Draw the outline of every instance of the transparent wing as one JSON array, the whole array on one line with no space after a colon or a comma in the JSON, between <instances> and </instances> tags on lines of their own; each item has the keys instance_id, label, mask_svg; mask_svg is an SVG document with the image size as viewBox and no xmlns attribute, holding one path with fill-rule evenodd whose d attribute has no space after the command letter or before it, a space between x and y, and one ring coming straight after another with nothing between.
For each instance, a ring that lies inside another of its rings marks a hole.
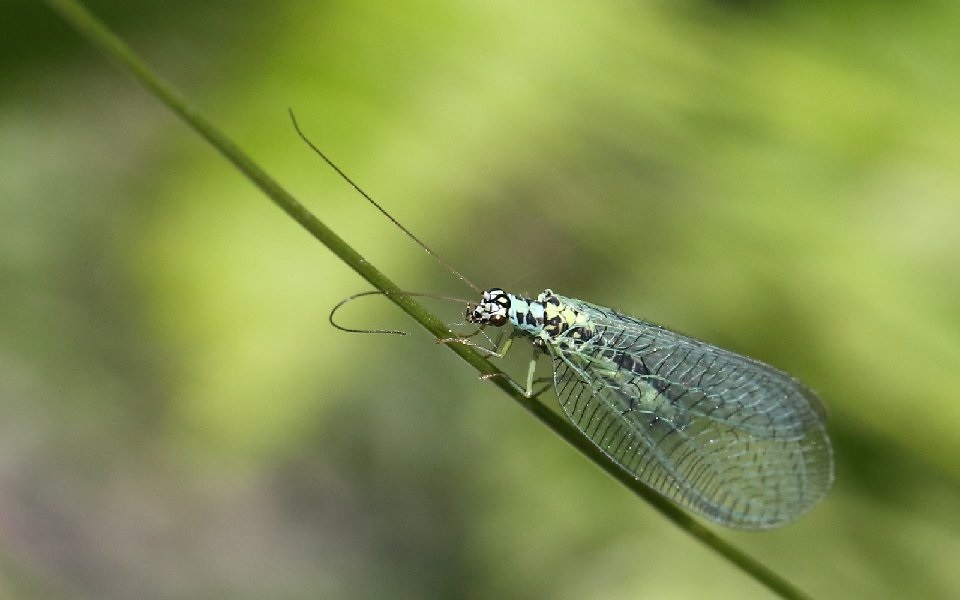
<instances>
[{"instance_id":1,"label":"transparent wing","mask_svg":"<svg viewBox=\"0 0 960 600\"><path fill-rule=\"evenodd\" d=\"M560 339L547 346L554 361L554 382L562 408L573 423L617 464L660 493L716 522L732 527L754 529L775 527L796 519L827 493L833 481L832 450L825 429L825 411L816 395L790 376L770 366L608 309L566 297L560 300L588 313L594 334L588 340Z\"/></svg>"}]
</instances>

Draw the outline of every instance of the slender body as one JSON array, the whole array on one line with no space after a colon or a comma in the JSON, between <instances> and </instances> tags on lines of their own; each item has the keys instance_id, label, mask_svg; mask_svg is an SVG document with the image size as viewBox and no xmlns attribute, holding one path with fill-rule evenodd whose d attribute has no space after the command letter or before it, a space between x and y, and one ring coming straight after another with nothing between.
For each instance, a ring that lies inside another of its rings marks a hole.
<instances>
[{"instance_id":1,"label":"slender body","mask_svg":"<svg viewBox=\"0 0 960 600\"><path fill-rule=\"evenodd\" d=\"M783 525L802 515L829 491L834 477L831 445L825 429L826 413L817 395L792 377L768 365L609 309L545 291L535 299L526 299L495 288L483 292L481 303L468 307L466 319L482 326L513 326L512 336L530 337L535 348L552 356L553 380L562 409L581 432L617 464L639 480L682 505L718 523L735 528L760 529ZM301 132L294 118L294 125L302 139L359 194L456 277L480 293L478 288L407 229L352 180ZM529 372L525 393L532 395L534 361ZM441 341L470 343L465 337Z\"/></svg>"},{"instance_id":2,"label":"slender body","mask_svg":"<svg viewBox=\"0 0 960 600\"><path fill-rule=\"evenodd\" d=\"M747 530L783 526L807 511L830 490L834 477L831 444L825 429L826 412L815 393L787 374L768 365L610 309L545 291L535 299L526 299L496 288L485 291L481 303L468 307L467 319L482 326L513 326L513 334L530 338L534 347L549 354L553 362L553 380L562 409L583 434L623 469L670 499L718 523ZM531 394L531 374L526 391Z\"/></svg>"}]
</instances>

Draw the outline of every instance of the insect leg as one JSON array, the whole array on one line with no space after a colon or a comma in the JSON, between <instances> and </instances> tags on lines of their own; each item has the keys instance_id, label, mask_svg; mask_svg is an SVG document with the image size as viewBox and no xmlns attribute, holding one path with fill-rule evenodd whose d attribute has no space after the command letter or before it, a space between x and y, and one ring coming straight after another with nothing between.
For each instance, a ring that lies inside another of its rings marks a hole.
<instances>
[{"instance_id":1,"label":"insect leg","mask_svg":"<svg viewBox=\"0 0 960 600\"><path fill-rule=\"evenodd\" d=\"M437 343L445 344L458 343L472 347L486 356L491 357L503 358L509 350L516 335L514 331L506 335L506 339L499 345L495 342L484 332L484 328L480 327L472 334L438 339ZM487 347L470 339L479 334L483 334L486 339L495 345L493 349Z\"/></svg>"},{"instance_id":2,"label":"insect leg","mask_svg":"<svg viewBox=\"0 0 960 600\"><path fill-rule=\"evenodd\" d=\"M460 336L455 337L437 339L437 344L460 344L472 347L485 356L492 356L502 358L504 352L488 348L482 344L474 341L470 337Z\"/></svg>"},{"instance_id":3,"label":"insect leg","mask_svg":"<svg viewBox=\"0 0 960 600\"><path fill-rule=\"evenodd\" d=\"M533 352L528 367L525 388L521 388L516 382L511 381L516 388L523 393L526 398L533 398L537 397L545 391L550 385L550 382L544 385L534 392L533 387L535 383L541 383L545 381L552 381L552 377L548 377L534 378L538 359L542 351L537 345L532 345ZM506 342L502 351L502 355L505 355L507 350L512 342L512 338ZM498 375L494 374L489 377Z\"/></svg>"},{"instance_id":4,"label":"insect leg","mask_svg":"<svg viewBox=\"0 0 960 600\"><path fill-rule=\"evenodd\" d=\"M546 381L553 381L548 377L534 379L537 360L542 351L538 346L533 346L533 355L530 360L526 379L526 386L521 385L508 375L503 373L484 374L479 377L483 380L487 380L497 377L504 377L513 388L528 398L535 398L548 388L550 384L544 385L534 392L533 388L534 384ZM491 350L464 338L453 338L446 340L438 340L442 343L463 343L474 347L491 357L504 358L512 347L514 339L520 335L516 332L511 332L497 349Z\"/></svg>"}]
</instances>

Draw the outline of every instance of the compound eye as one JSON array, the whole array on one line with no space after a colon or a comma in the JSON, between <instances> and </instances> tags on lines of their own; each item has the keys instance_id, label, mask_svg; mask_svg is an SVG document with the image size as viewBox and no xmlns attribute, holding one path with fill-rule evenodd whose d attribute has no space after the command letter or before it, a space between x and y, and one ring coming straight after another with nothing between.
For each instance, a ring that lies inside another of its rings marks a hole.
<instances>
[{"instance_id":1,"label":"compound eye","mask_svg":"<svg viewBox=\"0 0 960 600\"><path fill-rule=\"evenodd\" d=\"M508 319L506 315L502 313L495 314L490 320L490 324L494 326L499 327L506 325Z\"/></svg>"}]
</instances>

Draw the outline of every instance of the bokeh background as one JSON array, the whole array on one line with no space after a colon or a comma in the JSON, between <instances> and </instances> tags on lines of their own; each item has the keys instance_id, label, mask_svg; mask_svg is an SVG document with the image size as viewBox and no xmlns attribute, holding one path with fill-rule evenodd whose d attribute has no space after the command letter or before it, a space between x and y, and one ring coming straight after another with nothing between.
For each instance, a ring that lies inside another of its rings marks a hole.
<instances>
[{"instance_id":1,"label":"bokeh background","mask_svg":"<svg viewBox=\"0 0 960 600\"><path fill-rule=\"evenodd\" d=\"M534 294L545 287L644 317L777 365L819 389L829 408L838 469L835 490L795 525L766 533L719 532L817 598L954 598L960 589L960 310L960 3L938 0L907 3L718 1L595 2L129 2L97 0L90 7L317 215L405 288L468 296L472 293L362 201L296 138L285 111L293 107L309 135L404 223L478 284ZM353 327L407 327L411 337L351 335L330 328L326 315L337 301L368 286L274 207L214 151L36 1L13 0L0 26L0 595L7 598L767 598L768 591L669 523L584 459L380 299L361 299L340 314ZM456 323L462 306L439 302L431 306Z\"/></svg>"}]
</instances>

